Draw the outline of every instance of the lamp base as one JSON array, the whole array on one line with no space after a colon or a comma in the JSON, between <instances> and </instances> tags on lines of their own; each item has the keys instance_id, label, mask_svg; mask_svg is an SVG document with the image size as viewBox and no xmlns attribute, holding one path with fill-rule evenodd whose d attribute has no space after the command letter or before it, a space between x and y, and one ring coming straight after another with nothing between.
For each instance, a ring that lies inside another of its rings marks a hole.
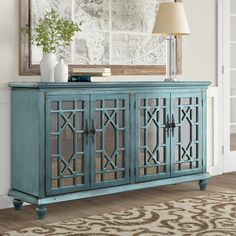
<instances>
[{"instance_id":1,"label":"lamp base","mask_svg":"<svg viewBox=\"0 0 236 236\"><path fill-rule=\"evenodd\" d=\"M176 82L179 81L175 78L167 78L166 77L165 82Z\"/></svg>"}]
</instances>

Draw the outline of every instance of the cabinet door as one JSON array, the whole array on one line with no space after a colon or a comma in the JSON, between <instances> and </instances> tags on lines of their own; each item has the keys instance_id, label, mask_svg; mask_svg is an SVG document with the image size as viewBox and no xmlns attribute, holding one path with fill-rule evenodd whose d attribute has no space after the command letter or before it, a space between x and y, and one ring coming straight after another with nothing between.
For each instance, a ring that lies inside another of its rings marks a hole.
<instances>
[{"instance_id":1,"label":"cabinet door","mask_svg":"<svg viewBox=\"0 0 236 236\"><path fill-rule=\"evenodd\" d=\"M130 163L129 142L129 95L124 95L116 94L110 95L102 94L92 95L91 116L91 120L90 127L92 127L91 134L91 169L92 187L97 188L109 186L113 186L122 184L129 183L129 167Z\"/></svg>"},{"instance_id":2,"label":"cabinet door","mask_svg":"<svg viewBox=\"0 0 236 236\"><path fill-rule=\"evenodd\" d=\"M136 182L143 181L165 178L170 177L170 136L169 129L166 129L166 124L170 119L170 94L166 93L160 93L156 94L140 94L135 96L135 132L134 137L136 137L135 154L136 152L136 161L135 174Z\"/></svg>"},{"instance_id":3,"label":"cabinet door","mask_svg":"<svg viewBox=\"0 0 236 236\"><path fill-rule=\"evenodd\" d=\"M87 189L89 188L89 171L88 148L88 138L85 133L88 129L89 109L89 96L83 95L66 95L64 96L48 96L46 103L46 130L47 134L46 141L46 194L51 195L70 192Z\"/></svg>"},{"instance_id":4,"label":"cabinet door","mask_svg":"<svg viewBox=\"0 0 236 236\"><path fill-rule=\"evenodd\" d=\"M182 175L199 173L203 171L203 145L202 145L204 138L202 132L203 127L202 119L203 121L202 112L202 93L188 93L180 92L182 93L171 94L172 101L171 110L172 115L171 119L175 124L176 128L172 128L171 137L172 166L171 173L172 176L178 176Z\"/></svg>"}]
</instances>

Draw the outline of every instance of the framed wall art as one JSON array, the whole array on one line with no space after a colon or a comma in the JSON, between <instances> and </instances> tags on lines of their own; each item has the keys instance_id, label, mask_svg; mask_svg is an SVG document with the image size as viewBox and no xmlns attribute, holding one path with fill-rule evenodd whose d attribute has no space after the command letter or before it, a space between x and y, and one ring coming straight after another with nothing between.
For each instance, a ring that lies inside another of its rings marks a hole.
<instances>
[{"instance_id":1,"label":"framed wall art","mask_svg":"<svg viewBox=\"0 0 236 236\"><path fill-rule=\"evenodd\" d=\"M74 0L20 0L20 75L39 75L39 65L42 55L40 48L30 45L29 36L24 28L29 27L32 29L40 18L44 15L46 10L54 9L58 10L63 17L70 18L77 22L83 22L81 27L82 31L77 33L70 47L57 49L57 57L63 57L69 65L70 70L75 67L110 67L113 75L165 75L166 53L166 41L164 37L159 37L152 35L152 31L158 6L162 2L167 2L172 0ZM177 74L181 74L181 38L177 36L176 45L176 68Z\"/></svg>"}]
</instances>

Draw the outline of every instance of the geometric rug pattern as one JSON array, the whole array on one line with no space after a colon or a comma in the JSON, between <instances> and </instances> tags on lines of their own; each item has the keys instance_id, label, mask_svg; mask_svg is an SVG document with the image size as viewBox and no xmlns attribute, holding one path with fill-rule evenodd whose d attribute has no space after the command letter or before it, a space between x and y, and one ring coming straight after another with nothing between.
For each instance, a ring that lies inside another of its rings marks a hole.
<instances>
[{"instance_id":1,"label":"geometric rug pattern","mask_svg":"<svg viewBox=\"0 0 236 236\"><path fill-rule=\"evenodd\" d=\"M187 199L162 203L150 206L145 206L138 208L128 209L124 211L107 213L102 215L98 215L45 225L44 226L28 228L17 231L13 231L3 234L5 236L34 236L38 235L53 236L91 236L95 235L102 236L153 236L166 235L189 236L217 236L236 235L236 193L230 192L221 192L217 193L211 193Z\"/></svg>"}]
</instances>

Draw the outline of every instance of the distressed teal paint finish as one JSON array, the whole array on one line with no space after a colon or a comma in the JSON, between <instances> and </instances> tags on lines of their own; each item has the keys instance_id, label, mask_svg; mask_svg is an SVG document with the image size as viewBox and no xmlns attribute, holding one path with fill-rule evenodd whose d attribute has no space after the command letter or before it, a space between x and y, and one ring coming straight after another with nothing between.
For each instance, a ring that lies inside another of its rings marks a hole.
<instances>
[{"instance_id":1,"label":"distressed teal paint finish","mask_svg":"<svg viewBox=\"0 0 236 236\"><path fill-rule=\"evenodd\" d=\"M47 208L43 205L38 205L37 209L36 207L36 211L38 218L39 219L44 219L47 212Z\"/></svg>"},{"instance_id":2,"label":"distressed teal paint finish","mask_svg":"<svg viewBox=\"0 0 236 236\"><path fill-rule=\"evenodd\" d=\"M44 119L41 115L44 110L44 106L41 102L41 97L39 91L35 90L26 91L24 90L17 90L12 93L12 107L11 111L12 117L12 163L11 174L12 188L35 196L42 196L42 192L44 187L44 153L43 155L45 137L44 128Z\"/></svg>"},{"instance_id":3,"label":"distressed teal paint finish","mask_svg":"<svg viewBox=\"0 0 236 236\"><path fill-rule=\"evenodd\" d=\"M197 174L171 178L156 180L145 182L134 184L118 186L115 186L107 188L97 189L86 191L77 192L58 195L42 198L40 199L35 197L18 191L10 190L9 193L10 196L21 199L26 202L29 202L36 205L45 205L60 202L79 199L87 198L111 194L124 192L129 191L145 189L162 186L181 183L186 182L197 181L201 182L210 178L209 174L205 173L201 173L203 174Z\"/></svg>"},{"instance_id":4,"label":"distressed teal paint finish","mask_svg":"<svg viewBox=\"0 0 236 236\"><path fill-rule=\"evenodd\" d=\"M78 95L56 96L49 93L46 97L46 157L46 195L62 194L63 193L89 189L90 185L89 180L89 147L85 133L86 123L89 119L89 96L87 95ZM64 155L65 151L62 144L63 138L70 148L68 148L70 153L66 158ZM81 164L81 170L77 169L79 161ZM65 139L64 135L70 135L69 139Z\"/></svg>"},{"instance_id":5,"label":"distressed teal paint finish","mask_svg":"<svg viewBox=\"0 0 236 236\"><path fill-rule=\"evenodd\" d=\"M125 94L99 94L91 96L91 111L90 126L92 130L91 135L93 136L90 140L91 146L90 151L91 149L91 188L100 188L109 186L113 186L130 183L129 175L130 161L129 143L130 141L129 134L130 130L129 107L130 102L129 99L129 95Z\"/></svg>"},{"instance_id":6,"label":"distressed teal paint finish","mask_svg":"<svg viewBox=\"0 0 236 236\"><path fill-rule=\"evenodd\" d=\"M13 203L14 207L16 210L20 210L22 208L23 202L22 200L14 199L13 198Z\"/></svg>"},{"instance_id":7,"label":"distressed teal paint finish","mask_svg":"<svg viewBox=\"0 0 236 236\"><path fill-rule=\"evenodd\" d=\"M130 81L128 82L105 82L93 83L89 82L89 83L85 82L81 83L80 82L61 83L48 82L46 83L42 82L38 83L21 83L13 82L9 83L9 86L13 88L17 88L40 89L47 89L45 90L52 89L76 89L81 88L86 89L84 88L105 89L111 89L116 88L120 90L119 88L127 88L131 89L136 88L134 89L140 88L142 89L146 87L153 88L173 89L174 88L195 88L199 89L201 88L206 89L206 87L210 85L210 82L202 81L179 81L174 83L172 82L165 82L161 81L155 82L138 82Z\"/></svg>"},{"instance_id":8,"label":"distressed teal paint finish","mask_svg":"<svg viewBox=\"0 0 236 236\"><path fill-rule=\"evenodd\" d=\"M178 92L178 93L171 94L171 120L175 122L175 128L172 128L171 137L171 149L172 155L171 176L177 176L197 173L201 173L203 170L203 159L204 155L203 150L203 143L205 138L203 135L203 114L202 110L203 106L203 95L201 92L183 93Z\"/></svg>"},{"instance_id":9,"label":"distressed teal paint finish","mask_svg":"<svg viewBox=\"0 0 236 236\"><path fill-rule=\"evenodd\" d=\"M206 92L209 82L179 82L175 83L157 82L131 82L127 83L10 83L9 85L12 89L12 186L8 194L14 198L13 203L18 210L24 201L37 205L37 212L39 219L44 218L47 211L46 205L52 203L120 192L197 180L201 190L205 190L209 176L206 172Z\"/></svg>"},{"instance_id":10,"label":"distressed teal paint finish","mask_svg":"<svg viewBox=\"0 0 236 236\"><path fill-rule=\"evenodd\" d=\"M199 180L199 186L201 191L204 191L206 189L208 182L208 180L206 179L201 179L203 180Z\"/></svg>"},{"instance_id":11,"label":"distressed teal paint finish","mask_svg":"<svg viewBox=\"0 0 236 236\"><path fill-rule=\"evenodd\" d=\"M135 99L136 129L136 149L135 147L136 155L136 169L135 174L137 182L150 180L159 179L170 177L170 142L170 130L166 128L166 124L170 118L170 93L157 93L145 94L138 94L135 96L136 100Z\"/></svg>"}]
</instances>

